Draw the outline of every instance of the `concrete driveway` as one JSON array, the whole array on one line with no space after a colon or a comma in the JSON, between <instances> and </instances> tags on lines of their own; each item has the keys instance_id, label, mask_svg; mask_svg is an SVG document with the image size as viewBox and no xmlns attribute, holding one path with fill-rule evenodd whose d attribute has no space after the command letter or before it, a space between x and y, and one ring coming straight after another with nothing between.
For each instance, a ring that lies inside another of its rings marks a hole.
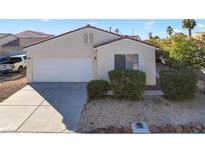
<instances>
[{"instance_id":1,"label":"concrete driveway","mask_svg":"<svg viewBox=\"0 0 205 154\"><path fill-rule=\"evenodd\" d=\"M76 130L78 121L79 121L81 112L86 101L86 87L87 83L33 83L35 84L28 85L1 103L0 104L0 131L25 132L72 132Z\"/></svg>"}]
</instances>

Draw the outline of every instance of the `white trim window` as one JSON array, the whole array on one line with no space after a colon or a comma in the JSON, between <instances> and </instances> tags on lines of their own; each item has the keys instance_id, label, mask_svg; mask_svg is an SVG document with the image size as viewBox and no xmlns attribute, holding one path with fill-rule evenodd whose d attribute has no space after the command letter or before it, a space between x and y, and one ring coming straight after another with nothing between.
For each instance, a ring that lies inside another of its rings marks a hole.
<instances>
[{"instance_id":1,"label":"white trim window","mask_svg":"<svg viewBox=\"0 0 205 154\"><path fill-rule=\"evenodd\" d=\"M114 66L115 68L113 69L117 70L121 69L134 70L139 70L140 68L139 63L140 65L139 60L139 55L137 54L118 54L114 56Z\"/></svg>"},{"instance_id":2,"label":"white trim window","mask_svg":"<svg viewBox=\"0 0 205 154\"><path fill-rule=\"evenodd\" d=\"M93 44L94 42L94 33L84 33L83 36L83 40L84 44Z\"/></svg>"}]
</instances>

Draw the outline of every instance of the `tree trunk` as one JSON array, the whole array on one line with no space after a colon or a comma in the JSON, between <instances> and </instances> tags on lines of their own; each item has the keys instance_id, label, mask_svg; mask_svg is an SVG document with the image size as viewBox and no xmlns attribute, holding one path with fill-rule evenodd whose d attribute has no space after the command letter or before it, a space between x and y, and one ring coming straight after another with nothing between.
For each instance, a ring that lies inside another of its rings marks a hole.
<instances>
[{"instance_id":1,"label":"tree trunk","mask_svg":"<svg viewBox=\"0 0 205 154\"><path fill-rule=\"evenodd\" d=\"M191 29L188 30L189 34L189 38L191 38Z\"/></svg>"},{"instance_id":2,"label":"tree trunk","mask_svg":"<svg viewBox=\"0 0 205 154\"><path fill-rule=\"evenodd\" d=\"M204 83L204 95L205 93L205 81Z\"/></svg>"}]
</instances>

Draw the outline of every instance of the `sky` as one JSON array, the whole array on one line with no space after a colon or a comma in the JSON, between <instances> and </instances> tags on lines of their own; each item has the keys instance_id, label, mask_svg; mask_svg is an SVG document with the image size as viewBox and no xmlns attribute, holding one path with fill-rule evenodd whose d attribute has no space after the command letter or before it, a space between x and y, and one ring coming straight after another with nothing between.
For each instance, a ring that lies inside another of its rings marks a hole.
<instances>
[{"instance_id":1,"label":"sky","mask_svg":"<svg viewBox=\"0 0 205 154\"><path fill-rule=\"evenodd\" d=\"M113 31L117 28L119 29L119 33L125 35L138 35L143 39L147 39L148 37L148 33L151 32L155 35L159 36L159 37L163 38L167 37L166 28L168 26L174 27L173 28L175 32L182 32L187 34L187 30L183 29L181 25L182 20L178 19L174 20L175 19L165 19L167 20L159 19L148 19L144 20L140 19L129 19L131 20L125 19L118 20L110 19L81 19L83 20L78 19L74 20L65 19L38 19L40 20L34 19L16 19L2 20L4 19L0 20L0 33L11 33L15 34L22 31L29 30L44 32L50 34L58 35L69 31L86 25L89 24L93 26L108 30L111 26ZM194 32L205 32L205 19L203 20L196 20L197 24L197 25L193 31Z\"/></svg>"}]
</instances>

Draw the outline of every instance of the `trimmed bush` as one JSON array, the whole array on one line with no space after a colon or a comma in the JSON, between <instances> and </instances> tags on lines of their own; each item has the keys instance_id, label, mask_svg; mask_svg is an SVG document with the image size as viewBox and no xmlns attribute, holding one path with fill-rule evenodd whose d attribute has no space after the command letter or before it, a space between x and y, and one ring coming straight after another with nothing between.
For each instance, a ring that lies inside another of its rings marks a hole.
<instances>
[{"instance_id":1,"label":"trimmed bush","mask_svg":"<svg viewBox=\"0 0 205 154\"><path fill-rule=\"evenodd\" d=\"M189 71L170 70L162 70L164 71L160 71L160 85L162 90L167 98L173 100L179 101L180 100L189 99L193 98L197 88L196 83L197 83L197 79L193 72Z\"/></svg>"},{"instance_id":2,"label":"trimmed bush","mask_svg":"<svg viewBox=\"0 0 205 154\"><path fill-rule=\"evenodd\" d=\"M109 72L109 79L111 83L111 88L113 93L113 97L119 99L138 100L142 98L144 94L145 84L146 80L146 76L144 72L139 71L125 70L114 70Z\"/></svg>"},{"instance_id":3,"label":"trimmed bush","mask_svg":"<svg viewBox=\"0 0 205 154\"><path fill-rule=\"evenodd\" d=\"M104 97L107 93L109 89L110 91L110 86L108 81L102 80L92 80L88 83L87 88L87 92L89 101L92 100Z\"/></svg>"}]
</instances>

